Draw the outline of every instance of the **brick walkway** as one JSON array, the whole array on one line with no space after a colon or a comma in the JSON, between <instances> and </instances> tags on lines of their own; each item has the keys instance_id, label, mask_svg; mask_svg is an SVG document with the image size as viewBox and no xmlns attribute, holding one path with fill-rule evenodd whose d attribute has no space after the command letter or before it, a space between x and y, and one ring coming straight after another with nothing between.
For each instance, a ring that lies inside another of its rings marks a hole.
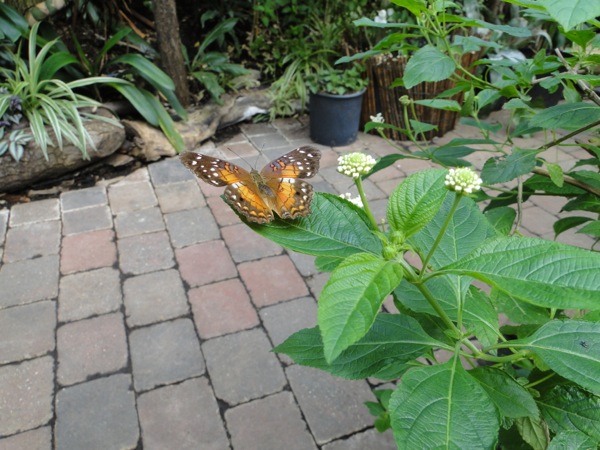
<instances>
[{"instance_id":1,"label":"brick walkway","mask_svg":"<svg viewBox=\"0 0 600 450\"><path fill-rule=\"evenodd\" d=\"M311 257L290 253L249 231L219 197L223 190L198 183L176 158L161 161L118 180L0 211L0 449L120 449L349 450L394 449L391 433L377 434L363 402L373 399L368 381L344 381L315 370L297 366L269 351L293 332L316 323L316 298L327 277L315 271ZM260 148L269 159L310 142L305 121L289 119L267 124L243 125L241 133L215 150L232 159L227 147L254 163ZM312 182L316 190L337 193L351 191L349 179L336 173L337 154L351 150L365 150L374 155L385 155L393 151L382 139L362 134L352 147L323 149L321 170ZM430 166L422 162L408 161L377 174L365 183L376 216L384 217L386 197L405 175ZM526 203L523 233L552 238L552 225L561 205L543 198ZM576 245L590 246L587 237L568 232L562 240ZM549 157L564 165L571 157L555 149ZM467 130L459 128L443 138L467 137Z\"/></svg>"}]
</instances>

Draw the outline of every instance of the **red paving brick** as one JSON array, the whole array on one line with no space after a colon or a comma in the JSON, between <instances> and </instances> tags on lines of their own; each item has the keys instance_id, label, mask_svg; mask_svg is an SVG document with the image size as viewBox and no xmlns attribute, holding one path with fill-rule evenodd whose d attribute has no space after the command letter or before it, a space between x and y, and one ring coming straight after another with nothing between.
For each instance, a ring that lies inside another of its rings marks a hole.
<instances>
[{"instance_id":1,"label":"red paving brick","mask_svg":"<svg viewBox=\"0 0 600 450\"><path fill-rule=\"evenodd\" d=\"M230 278L237 277L237 271L234 263L223 241L221 240L214 240L175 250L176 257L182 278L192 287L203 285Z\"/></svg>"},{"instance_id":2,"label":"red paving brick","mask_svg":"<svg viewBox=\"0 0 600 450\"><path fill-rule=\"evenodd\" d=\"M61 273L64 274L111 266L117 262L117 254L113 230L100 230L91 232L68 236L64 237L62 242L61 259Z\"/></svg>"},{"instance_id":3,"label":"red paving brick","mask_svg":"<svg viewBox=\"0 0 600 450\"><path fill-rule=\"evenodd\" d=\"M218 196L216 197L211 197L206 200L219 226L224 226L236 224L241 222L241 219L237 215L225 201Z\"/></svg>"},{"instance_id":4,"label":"red paving brick","mask_svg":"<svg viewBox=\"0 0 600 450\"><path fill-rule=\"evenodd\" d=\"M258 316L243 285L238 278L196 288L189 291L189 300L192 307L194 319L201 338L209 338L253 327L259 325Z\"/></svg>"},{"instance_id":5,"label":"red paving brick","mask_svg":"<svg viewBox=\"0 0 600 450\"><path fill-rule=\"evenodd\" d=\"M299 273L289 257L287 255L268 258L258 261L249 262L240 264L238 268L241 276L250 293L252 300L256 306L261 307L288 300L305 296L309 294L307 287Z\"/></svg>"}]
</instances>

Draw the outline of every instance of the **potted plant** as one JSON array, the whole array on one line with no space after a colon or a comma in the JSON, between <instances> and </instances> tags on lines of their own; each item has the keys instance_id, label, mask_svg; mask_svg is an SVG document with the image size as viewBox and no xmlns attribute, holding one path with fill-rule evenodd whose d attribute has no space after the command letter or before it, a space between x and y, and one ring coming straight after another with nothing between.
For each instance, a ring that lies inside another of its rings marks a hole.
<instances>
[{"instance_id":1,"label":"potted plant","mask_svg":"<svg viewBox=\"0 0 600 450\"><path fill-rule=\"evenodd\" d=\"M358 65L354 65L347 69L328 67L323 67L307 79L307 83L310 93L309 109L310 113L310 136L313 141L319 144L331 146L342 146L350 144L356 140L358 131L363 97L368 81L363 75L363 67Z\"/></svg>"}]
</instances>

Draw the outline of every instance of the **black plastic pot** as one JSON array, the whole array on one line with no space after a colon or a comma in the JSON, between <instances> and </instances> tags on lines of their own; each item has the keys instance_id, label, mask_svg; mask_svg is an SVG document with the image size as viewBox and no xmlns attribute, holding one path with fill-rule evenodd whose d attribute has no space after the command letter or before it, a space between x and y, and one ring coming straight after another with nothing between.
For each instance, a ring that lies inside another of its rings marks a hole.
<instances>
[{"instance_id":1,"label":"black plastic pot","mask_svg":"<svg viewBox=\"0 0 600 450\"><path fill-rule=\"evenodd\" d=\"M336 95L324 93L311 94L310 99L310 138L316 143L329 146L343 146L348 145L356 140L358 131L362 104L362 98L365 91L364 88L362 91L344 95Z\"/></svg>"}]
</instances>

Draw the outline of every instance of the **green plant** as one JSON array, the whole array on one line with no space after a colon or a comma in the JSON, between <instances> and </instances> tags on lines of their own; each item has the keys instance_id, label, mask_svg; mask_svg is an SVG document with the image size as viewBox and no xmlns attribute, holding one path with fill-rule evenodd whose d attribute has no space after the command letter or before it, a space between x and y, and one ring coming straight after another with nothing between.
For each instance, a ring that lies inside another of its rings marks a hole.
<instances>
[{"instance_id":1,"label":"green plant","mask_svg":"<svg viewBox=\"0 0 600 450\"><path fill-rule=\"evenodd\" d=\"M22 129L12 131L5 140L3 140L5 131L4 128L0 128L0 156L1 156L8 151L15 161L19 161L23 155L25 146L33 139L33 135L30 133Z\"/></svg>"},{"instance_id":2,"label":"green plant","mask_svg":"<svg viewBox=\"0 0 600 450\"><path fill-rule=\"evenodd\" d=\"M228 54L224 52L208 51L208 47L215 43L222 43L225 35L232 32L237 22L236 18L230 18L221 22L208 32L198 47L196 54L191 62L185 53L192 76L206 89L214 100L221 104L221 96L225 91L224 87L229 85L232 78L239 76L248 74L250 72L239 64L235 64L230 62Z\"/></svg>"},{"instance_id":3,"label":"green plant","mask_svg":"<svg viewBox=\"0 0 600 450\"><path fill-rule=\"evenodd\" d=\"M353 65L350 69L330 68L321 68L315 73L311 74L306 80L309 89L313 94L319 92L341 95L358 92L364 89L368 85L368 80L362 76L363 68L358 65Z\"/></svg>"},{"instance_id":4,"label":"green plant","mask_svg":"<svg viewBox=\"0 0 600 450\"><path fill-rule=\"evenodd\" d=\"M54 132L57 146L62 149L64 140L71 142L87 157L87 145L94 149L94 144L83 124L83 117L92 117L119 125L116 121L89 113L82 110L96 107L100 105L97 101L75 92L75 89L97 83L115 81L107 77L97 77L78 80L66 83L59 79L53 77L58 70L71 62L71 56L60 51L50 57L46 57L56 41L47 42L37 53L36 48L38 24L32 27L29 37L28 61L23 60L18 53L11 53L14 68L0 68L0 73L3 78L2 85L4 93L0 93L0 116L4 115L18 97L23 116L27 119L32 135L46 157L48 145L52 143L46 127L49 126Z\"/></svg>"},{"instance_id":5,"label":"green plant","mask_svg":"<svg viewBox=\"0 0 600 450\"><path fill-rule=\"evenodd\" d=\"M460 65L464 52L499 47L494 38L485 41L472 32L479 27L516 36L527 36L527 29L466 18L449 1L393 0L416 18L413 23L385 24L362 18L358 23L389 31L373 50L344 61L382 53L408 56L405 76L393 83L411 87L452 77L465 95L464 105L447 99L451 91L421 103L432 108L459 110L482 133L479 139L454 139L441 145L420 140L418 136L430 126L413 115L415 100L400 98L405 118L402 130L414 141L413 151L398 145L399 153L381 158L374 166L363 156L351 155L341 161L339 171L353 176L364 208L330 194L315 194L311 216L294 221L277 220L267 225L248 224L254 231L291 250L315 256L318 269L331 273L318 299L317 327L295 333L275 349L299 363L348 379L374 378L395 383L394 389L380 391L368 406L380 431L391 427L399 449L518 449L597 448L600 443L600 253L518 234L523 203L532 195L558 195L568 199L565 209L586 211L588 215L555 224L555 230L585 224L588 234L598 237L600 147L596 133L600 122L600 103L591 88L598 85L598 7L595 2L510 0L537 10L537 15L559 24L569 48L550 55L542 51L519 63L480 58L478 73ZM447 167L414 173L399 184L388 199L386 224L380 226L372 216L361 179L403 158L427 159ZM562 87L564 103L543 110L535 109L531 91L536 84L549 91ZM483 121L483 109L499 99L512 116L506 128ZM563 168L544 151L552 148L580 150L581 158L573 168ZM492 152L478 178L464 158L476 152ZM529 148L518 138L542 131L548 140L541 148ZM366 129L381 131L387 127L384 110ZM486 75L493 70L501 76L492 84ZM499 316L507 317L508 325L500 325ZM477 201L488 200L483 212Z\"/></svg>"},{"instance_id":6,"label":"green plant","mask_svg":"<svg viewBox=\"0 0 600 450\"><path fill-rule=\"evenodd\" d=\"M367 405L378 417L375 425L382 431L391 426L399 449L443 448L470 449L514 448L519 439L537 449L547 448L550 438L557 444L567 439L585 443L581 448L594 448L600 441L600 378L600 287L596 279L600 269L600 253L540 239L506 235L506 230L493 217L482 213L472 198L482 182L471 169L433 169L412 174L396 187L387 204L387 225L383 227L375 222L360 180L375 163L362 154L346 155L337 170L354 177L364 208L330 194L317 193L312 201L312 215L293 221L276 220L268 225L247 224L256 232L289 249L314 256L318 269L331 273L318 299L317 327L299 331L273 350L290 356L297 364L314 367L347 379L373 378L388 381L399 380L393 391L377 392L378 402ZM383 303L391 294L394 314L382 312ZM511 325L499 326L498 315L507 315Z\"/></svg>"},{"instance_id":7,"label":"green plant","mask_svg":"<svg viewBox=\"0 0 600 450\"><path fill-rule=\"evenodd\" d=\"M377 169L403 158L429 159L446 167L470 165L465 157L480 150L482 144L492 154L483 167L482 176L487 190L478 197L479 201L489 201L486 211L493 211L518 229L525 200L537 195L565 197L564 211L583 211L580 215L559 220L553 225L556 235L575 227L596 239L600 239L599 203L600 193L600 152L598 128L600 124L600 97L592 89L600 84L600 77L595 69L599 61L600 40L597 7L588 3L578 6L567 0L560 0L548 6L546 1L510 1L530 8L522 13L535 11L535 18L562 30L555 38L560 42L566 42L566 46L551 53L541 50L532 56L517 62L493 58L480 58L477 62L477 71L461 65L461 56L468 52L485 50L492 52L503 48L492 35L484 40L477 36L475 29L487 28L492 32L522 38L533 35L528 29L467 18L446 9L457 5L438 2L408 1L396 0L396 5L405 7L415 18L415 24L381 24L365 18L356 21L358 25L388 30L388 34L370 51L340 60L346 62L362 57L383 54L408 56L404 76L393 84L412 88L422 83L453 79L457 87L433 99L416 101L408 97L400 98L404 113L404 124L400 127L380 122L367 124L366 131L393 128L407 135L415 143L414 152L397 145L399 153L381 159ZM478 128L482 139L466 142L456 139L442 145L422 141L422 135L433 127L415 115L413 106L417 103L433 108L460 111L463 116L462 123ZM486 123L484 118L494 104L500 104L512 117L506 127ZM579 161L571 168L562 167L549 150L573 152L581 148ZM537 148L514 144L521 138L535 132L545 132L546 143ZM561 96L563 103L540 110L535 90ZM445 98L459 91L464 92L465 99L463 104ZM516 187L511 189L501 184L516 181ZM516 211L505 206L516 203ZM405 38L420 35L418 40Z\"/></svg>"}]
</instances>

